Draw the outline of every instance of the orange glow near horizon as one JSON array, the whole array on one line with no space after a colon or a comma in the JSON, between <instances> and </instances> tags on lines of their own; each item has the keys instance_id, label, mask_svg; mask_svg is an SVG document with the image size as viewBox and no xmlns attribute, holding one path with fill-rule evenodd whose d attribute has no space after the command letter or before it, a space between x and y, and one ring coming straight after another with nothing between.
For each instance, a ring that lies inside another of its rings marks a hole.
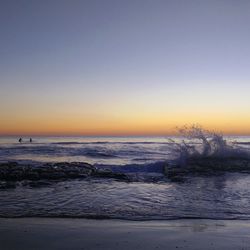
<instances>
[{"instance_id":1,"label":"orange glow near horizon","mask_svg":"<svg viewBox=\"0 0 250 250\"><path fill-rule=\"evenodd\" d=\"M204 83L203 86L210 86L205 90L200 86L191 96L186 88L179 90L171 90L167 87L156 87L152 84L142 89L128 89L125 91L122 87L113 90L107 88L105 94L98 91L86 94L83 89L77 91L69 86L66 89L62 88L46 90L49 94L45 94L36 90L28 95L25 93L19 97L20 92L15 92L16 96L12 95L10 100L6 96L0 100L5 104L0 106L1 119L0 130L0 135L14 135L18 136L31 135L80 135L93 136L104 135L117 136L122 135L127 136L146 135L172 135L176 134L176 126L199 124L207 129L221 132L225 134L246 135L250 135L250 127L248 87L243 91L235 89L234 93L231 92L226 95L220 95L224 92L222 88L216 87L218 92L214 93L214 85Z\"/></svg>"},{"instance_id":2,"label":"orange glow near horizon","mask_svg":"<svg viewBox=\"0 0 250 250\"><path fill-rule=\"evenodd\" d=\"M18 136L33 135L50 135L68 135L103 136L107 135L114 136L135 136L172 135L176 134L176 127L186 125L199 124L206 129L218 131L224 134L241 135L250 135L250 119L246 119L246 115L238 116L224 116L221 114L205 115L178 113L174 114L158 115L142 115L126 117L88 117L60 116L52 118L53 117L33 117L25 118L19 117L12 120L6 120L1 123L0 132L1 135L14 135Z\"/></svg>"}]
</instances>

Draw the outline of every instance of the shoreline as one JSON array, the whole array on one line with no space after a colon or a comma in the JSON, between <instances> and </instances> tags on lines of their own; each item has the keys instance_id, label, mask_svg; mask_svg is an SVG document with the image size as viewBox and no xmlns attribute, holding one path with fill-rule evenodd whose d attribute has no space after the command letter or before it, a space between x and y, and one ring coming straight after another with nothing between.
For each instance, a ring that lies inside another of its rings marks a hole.
<instances>
[{"instance_id":1,"label":"shoreline","mask_svg":"<svg viewBox=\"0 0 250 250\"><path fill-rule=\"evenodd\" d=\"M113 220L105 220L58 218L0 218L0 234L1 250L32 249L79 249L83 250L114 249L141 249L145 250L150 249L166 249L170 250L174 249L201 250L223 249L228 250L243 249L245 250L250 249L250 240L249 235L250 225L250 221L240 220L221 220L199 219L166 220L162 221L135 221Z\"/></svg>"}]
</instances>

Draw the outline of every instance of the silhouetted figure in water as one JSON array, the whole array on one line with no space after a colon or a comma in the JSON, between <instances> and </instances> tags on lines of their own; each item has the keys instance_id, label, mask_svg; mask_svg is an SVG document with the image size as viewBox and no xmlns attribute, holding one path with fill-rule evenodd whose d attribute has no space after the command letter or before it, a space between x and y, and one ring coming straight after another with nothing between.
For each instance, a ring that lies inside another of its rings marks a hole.
<instances>
[{"instance_id":1,"label":"silhouetted figure in water","mask_svg":"<svg viewBox=\"0 0 250 250\"><path fill-rule=\"evenodd\" d=\"M29 141L30 141L31 144L32 142L32 138L31 137Z\"/></svg>"},{"instance_id":2,"label":"silhouetted figure in water","mask_svg":"<svg viewBox=\"0 0 250 250\"><path fill-rule=\"evenodd\" d=\"M22 138L19 138L19 143L23 142L22 141Z\"/></svg>"}]
</instances>

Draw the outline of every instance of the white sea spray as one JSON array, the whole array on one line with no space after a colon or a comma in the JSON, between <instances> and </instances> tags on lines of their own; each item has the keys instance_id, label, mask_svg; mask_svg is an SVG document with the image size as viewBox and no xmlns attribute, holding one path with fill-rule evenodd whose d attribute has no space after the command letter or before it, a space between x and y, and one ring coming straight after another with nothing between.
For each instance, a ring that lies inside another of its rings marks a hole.
<instances>
[{"instance_id":1,"label":"white sea spray","mask_svg":"<svg viewBox=\"0 0 250 250\"><path fill-rule=\"evenodd\" d=\"M228 141L223 137L222 133L211 131L204 129L199 125L194 125L188 126L186 125L182 127L177 128L180 138L185 138L180 141L177 141L172 139L168 139L169 143L169 149L173 154L176 158L177 164L184 167L189 159L199 159L208 157L221 159L223 158L227 158L250 159L250 152L246 149L239 146L236 141Z\"/></svg>"}]
</instances>

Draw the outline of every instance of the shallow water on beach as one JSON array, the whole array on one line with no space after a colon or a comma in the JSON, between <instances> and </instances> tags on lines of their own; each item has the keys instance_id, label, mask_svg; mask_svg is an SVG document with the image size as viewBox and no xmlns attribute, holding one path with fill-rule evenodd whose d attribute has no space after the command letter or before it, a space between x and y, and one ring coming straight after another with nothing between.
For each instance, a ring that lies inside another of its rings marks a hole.
<instances>
[{"instance_id":1,"label":"shallow water on beach","mask_svg":"<svg viewBox=\"0 0 250 250\"><path fill-rule=\"evenodd\" d=\"M111 179L89 179L55 182L47 186L36 188L19 183L15 189L0 190L0 217L21 217L25 216L52 217L114 218L138 220L189 218L234 219L250 219L250 175L246 173L227 173L217 176L209 176L205 177L191 176L181 183L172 182L166 178L155 182L151 181L129 182L116 181ZM71 138L67 137L61 138L46 138L35 138L32 144L25 142L19 145L14 138L1 138L0 147L0 158L2 162L8 160L33 163L42 162L75 161L85 161L98 165L104 164L108 166L121 167L128 164L140 166L172 158L168 150L166 138L155 137L111 138L106 137L92 138ZM242 143L243 147L249 147L250 137L237 137L237 141ZM236 138L228 138L232 141Z\"/></svg>"},{"instance_id":2,"label":"shallow water on beach","mask_svg":"<svg viewBox=\"0 0 250 250\"><path fill-rule=\"evenodd\" d=\"M20 186L13 190L0 191L0 217L7 217L37 216L62 217L105 218L115 218L135 220L169 219L184 218L238 219L250 219L250 178L249 174L235 174L231 173L225 175L210 177L193 177L183 183L164 182L162 183L150 183L136 182L132 183L120 182L112 180L79 180L59 182L47 187L37 188L32 188Z\"/></svg>"}]
</instances>

